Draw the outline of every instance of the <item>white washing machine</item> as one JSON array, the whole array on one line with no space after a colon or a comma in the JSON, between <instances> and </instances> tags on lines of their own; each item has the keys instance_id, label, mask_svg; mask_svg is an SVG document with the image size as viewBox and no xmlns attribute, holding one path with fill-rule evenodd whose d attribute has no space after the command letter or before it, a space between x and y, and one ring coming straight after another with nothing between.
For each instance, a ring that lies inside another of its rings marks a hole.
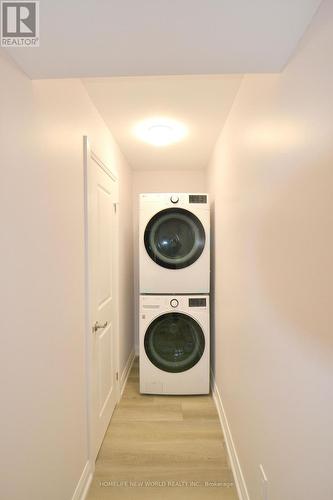
<instances>
[{"instance_id":1,"label":"white washing machine","mask_svg":"<svg viewBox=\"0 0 333 500\"><path fill-rule=\"evenodd\" d=\"M210 283L210 214L208 194L172 193L148 193L140 195L140 226L139 230L140 278L140 293L179 293L209 293Z\"/></svg>"},{"instance_id":2,"label":"white washing machine","mask_svg":"<svg viewBox=\"0 0 333 500\"><path fill-rule=\"evenodd\" d=\"M186 395L195 394L208 394L210 389L210 344L209 321L209 295L191 295L187 296L171 295L140 295L140 392L150 394Z\"/></svg>"}]
</instances>

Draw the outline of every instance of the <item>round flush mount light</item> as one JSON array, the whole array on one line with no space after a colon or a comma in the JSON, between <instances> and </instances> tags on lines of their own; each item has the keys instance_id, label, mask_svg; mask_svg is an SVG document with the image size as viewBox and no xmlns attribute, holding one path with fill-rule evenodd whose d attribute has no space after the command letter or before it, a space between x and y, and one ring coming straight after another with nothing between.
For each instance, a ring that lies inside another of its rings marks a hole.
<instances>
[{"instance_id":1,"label":"round flush mount light","mask_svg":"<svg viewBox=\"0 0 333 500\"><path fill-rule=\"evenodd\" d=\"M177 121L166 118L152 118L138 123L134 129L134 133L137 138L147 143L157 147L162 147L181 141L188 133L185 125Z\"/></svg>"}]
</instances>

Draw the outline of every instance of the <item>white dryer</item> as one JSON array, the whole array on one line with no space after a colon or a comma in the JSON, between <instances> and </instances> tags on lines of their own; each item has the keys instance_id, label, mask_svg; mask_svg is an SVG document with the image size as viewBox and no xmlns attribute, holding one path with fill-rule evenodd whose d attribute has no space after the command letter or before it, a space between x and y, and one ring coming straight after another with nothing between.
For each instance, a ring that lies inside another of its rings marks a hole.
<instances>
[{"instance_id":1,"label":"white dryer","mask_svg":"<svg viewBox=\"0 0 333 500\"><path fill-rule=\"evenodd\" d=\"M210 283L210 214L208 194L170 193L147 193L140 195L140 226L139 230L140 280L140 293L179 293L209 293Z\"/></svg>"},{"instance_id":2,"label":"white dryer","mask_svg":"<svg viewBox=\"0 0 333 500\"><path fill-rule=\"evenodd\" d=\"M209 301L209 295L191 295L187 296L169 295L140 295L140 392L150 394L188 395L193 394L208 394L210 389L209 381L210 365Z\"/></svg>"}]
</instances>

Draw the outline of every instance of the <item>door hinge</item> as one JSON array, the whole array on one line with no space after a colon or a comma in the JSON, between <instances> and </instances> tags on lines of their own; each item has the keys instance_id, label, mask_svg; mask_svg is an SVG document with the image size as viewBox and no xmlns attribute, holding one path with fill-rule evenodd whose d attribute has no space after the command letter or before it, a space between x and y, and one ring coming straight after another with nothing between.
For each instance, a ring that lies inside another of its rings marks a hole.
<instances>
[{"instance_id":1,"label":"door hinge","mask_svg":"<svg viewBox=\"0 0 333 500\"><path fill-rule=\"evenodd\" d=\"M117 370L116 375L116 381L120 380L119 379L119 373Z\"/></svg>"}]
</instances>

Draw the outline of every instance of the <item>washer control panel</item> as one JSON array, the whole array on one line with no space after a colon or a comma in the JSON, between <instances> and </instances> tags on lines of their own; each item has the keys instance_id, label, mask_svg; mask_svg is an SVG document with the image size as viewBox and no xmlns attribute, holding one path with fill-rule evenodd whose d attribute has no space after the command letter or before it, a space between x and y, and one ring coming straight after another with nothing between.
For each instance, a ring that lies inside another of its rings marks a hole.
<instances>
[{"instance_id":1,"label":"washer control panel","mask_svg":"<svg viewBox=\"0 0 333 500\"><path fill-rule=\"evenodd\" d=\"M175 308L178 307L179 303L180 302L176 299L172 299L170 302L171 307Z\"/></svg>"}]
</instances>

